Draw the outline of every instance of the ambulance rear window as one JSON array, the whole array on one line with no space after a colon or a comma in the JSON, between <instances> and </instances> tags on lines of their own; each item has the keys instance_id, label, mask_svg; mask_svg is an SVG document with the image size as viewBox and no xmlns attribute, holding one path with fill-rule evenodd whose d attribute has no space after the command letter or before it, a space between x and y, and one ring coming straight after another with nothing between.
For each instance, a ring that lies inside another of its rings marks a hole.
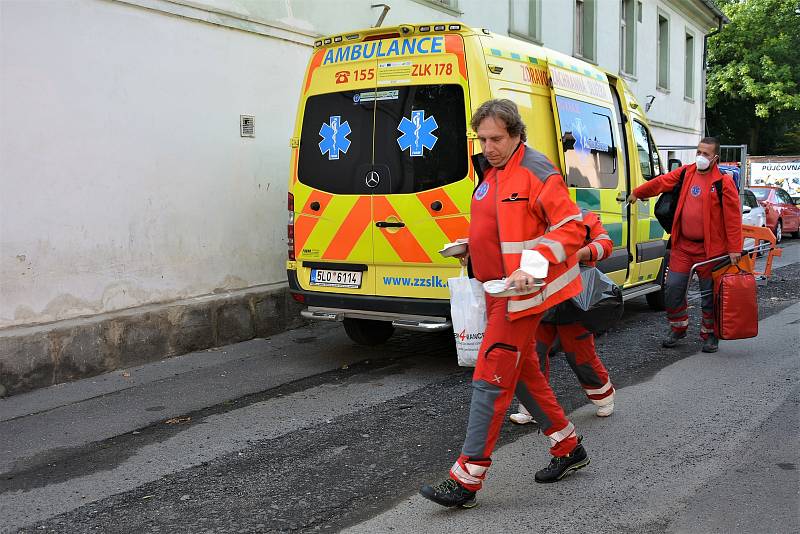
<instances>
[{"instance_id":1,"label":"ambulance rear window","mask_svg":"<svg viewBox=\"0 0 800 534\"><path fill-rule=\"evenodd\" d=\"M298 178L303 184L334 194L387 194L412 193L439 187L465 178L468 171L467 129L463 90L458 84L406 86L381 88L376 91L346 91L309 97L304 111L298 167ZM367 175L375 171L380 180L379 186L365 186Z\"/></svg>"}]
</instances>

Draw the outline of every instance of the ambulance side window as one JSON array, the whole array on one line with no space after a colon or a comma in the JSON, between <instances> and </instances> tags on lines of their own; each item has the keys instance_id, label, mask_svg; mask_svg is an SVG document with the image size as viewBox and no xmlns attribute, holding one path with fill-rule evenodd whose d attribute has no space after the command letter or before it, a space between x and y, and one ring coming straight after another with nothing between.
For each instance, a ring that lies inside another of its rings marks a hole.
<instances>
[{"instance_id":1,"label":"ambulance side window","mask_svg":"<svg viewBox=\"0 0 800 534\"><path fill-rule=\"evenodd\" d=\"M633 122L633 132L640 164L642 175L645 180L649 180L662 173L659 155L646 127L635 119Z\"/></svg>"},{"instance_id":2,"label":"ambulance side window","mask_svg":"<svg viewBox=\"0 0 800 534\"><path fill-rule=\"evenodd\" d=\"M587 188L614 188L618 187L619 169L617 158L617 149L613 126L616 121L612 109L557 95L556 100L560 122L562 143L566 169L565 176L568 186Z\"/></svg>"}]
</instances>

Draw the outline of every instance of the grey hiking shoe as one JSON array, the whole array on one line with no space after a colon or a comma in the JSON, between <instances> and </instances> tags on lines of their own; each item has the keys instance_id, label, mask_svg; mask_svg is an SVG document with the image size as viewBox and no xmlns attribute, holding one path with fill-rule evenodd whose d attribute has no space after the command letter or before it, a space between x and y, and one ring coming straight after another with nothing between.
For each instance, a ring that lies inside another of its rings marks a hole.
<instances>
[{"instance_id":1,"label":"grey hiking shoe","mask_svg":"<svg viewBox=\"0 0 800 534\"><path fill-rule=\"evenodd\" d=\"M677 333L673 331L670 331L669 335L663 340L662 345L665 348L672 348L676 346L679 340L686 337L686 332Z\"/></svg>"},{"instance_id":2,"label":"grey hiking shoe","mask_svg":"<svg viewBox=\"0 0 800 534\"><path fill-rule=\"evenodd\" d=\"M420 490L420 494L424 497L440 505L447 507L451 507L458 506L464 508L472 508L477 505L476 492L468 490L452 479L448 478L442 482L433 486L425 484Z\"/></svg>"},{"instance_id":3,"label":"grey hiking shoe","mask_svg":"<svg viewBox=\"0 0 800 534\"><path fill-rule=\"evenodd\" d=\"M549 465L535 474L535 481L539 483L550 483L558 481L571 472L582 468L588 465L590 461L583 445L579 443L571 453L566 456L552 458Z\"/></svg>"}]
</instances>

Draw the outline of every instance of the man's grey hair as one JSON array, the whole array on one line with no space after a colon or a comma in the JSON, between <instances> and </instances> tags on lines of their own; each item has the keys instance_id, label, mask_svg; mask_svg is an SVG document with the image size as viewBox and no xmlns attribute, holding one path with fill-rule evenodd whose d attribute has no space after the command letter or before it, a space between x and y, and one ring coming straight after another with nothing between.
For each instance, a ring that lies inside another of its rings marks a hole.
<instances>
[{"instance_id":1,"label":"man's grey hair","mask_svg":"<svg viewBox=\"0 0 800 534\"><path fill-rule=\"evenodd\" d=\"M501 120L505 124L509 135L512 136L520 135L521 141L525 142L527 138L526 133L526 127L515 103L508 99L493 99L483 103L476 111L473 115L471 121L471 128L476 132L481 122L485 119L489 117Z\"/></svg>"}]
</instances>

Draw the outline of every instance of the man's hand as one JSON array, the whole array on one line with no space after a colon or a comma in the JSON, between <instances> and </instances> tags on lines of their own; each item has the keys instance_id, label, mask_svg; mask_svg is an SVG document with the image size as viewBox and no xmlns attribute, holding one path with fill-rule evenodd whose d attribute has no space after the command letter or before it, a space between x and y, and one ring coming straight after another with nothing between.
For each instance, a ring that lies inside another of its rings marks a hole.
<instances>
[{"instance_id":1,"label":"man's hand","mask_svg":"<svg viewBox=\"0 0 800 534\"><path fill-rule=\"evenodd\" d=\"M627 197L626 202L629 204L633 204L638 200L640 200L632 193Z\"/></svg>"},{"instance_id":2,"label":"man's hand","mask_svg":"<svg viewBox=\"0 0 800 534\"><path fill-rule=\"evenodd\" d=\"M535 278L521 270L518 269L507 278L505 280L505 287L507 288L514 287L519 292L527 292L533 289L534 287Z\"/></svg>"},{"instance_id":3,"label":"man's hand","mask_svg":"<svg viewBox=\"0 0 800 534\"><path fill-rule=\"evenodd\" d=\"M462 266L467 266L468 261L469 257L469 249L468 238L460 238L455 240L455 243L463 243L467 246L467 250L462 254L452 256L457 258Z\"/></svg>"},{"instance_id":4,"label":"man's hand","mask_svg":"<svg viewBox=\"0 0 800 534\"><path fill-rule=\"evenodd\" d=\"M577 258L579 262L586 262L591 261L591 252L588 246L586 246L582 248L577 252Z\"/></svg>"},{"instance_id":5,"label":"man's hand","mask_svg":"<svg viewBox=\"0 0 800 534\"><path fill-rule=\"evenodd\" d=\"M729 253L729 255L730 261L732 265L736 265L740 259L741 257L741 253L739 252L735 252L737 253Z\"/></svg>"}]
</instances>

